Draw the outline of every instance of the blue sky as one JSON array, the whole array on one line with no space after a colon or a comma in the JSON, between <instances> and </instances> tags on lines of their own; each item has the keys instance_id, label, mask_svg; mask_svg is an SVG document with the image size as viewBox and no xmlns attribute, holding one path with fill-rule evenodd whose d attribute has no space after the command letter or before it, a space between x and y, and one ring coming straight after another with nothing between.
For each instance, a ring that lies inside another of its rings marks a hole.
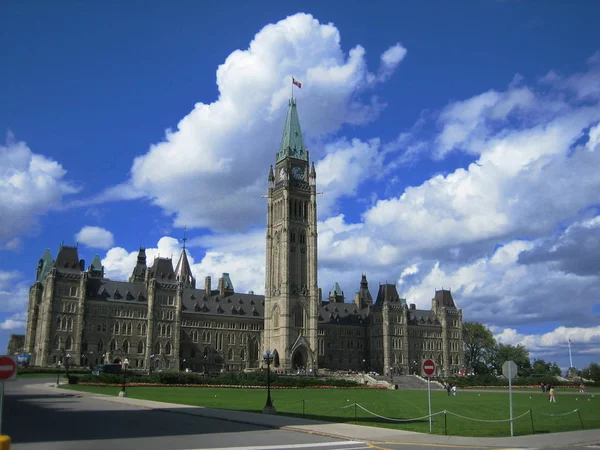
<instances>
[{"instance_id":1,"label":"blue sky","mask_svg":"<svg viewBox=\"0 0 600 450\"><path fill-rule=\"evenodd\" d=\"M598 3L487 1L471 2L346 2L343 8L334 2L54 2L5 2L0 15L0 131L0 188L0 347L4 347L10 333L23 333L28 289L44 249L77 242L87 265L98 252L110 278L125 279L132 270L138 246L145 246L150 256L178 256L184 225L197 278L229 271L236 290L262 292L264 285L264 239L266 175L280 141L292 75L304 84L296 93L305 140L315 162L319 189L319 283L326 294L337 280L349 299L358 288L361 273L366 272L374 295L379 282L396 282L401 293L421 308L428 308L435 289L451 288L466 320L485 322L503 343L525 343L534 355L568 367L567 337L572 337L574 362L579 368L599 359L600 230L598 161L600 157L600 33L594 21L600 11Z\"/></svg>"}]
</instances>

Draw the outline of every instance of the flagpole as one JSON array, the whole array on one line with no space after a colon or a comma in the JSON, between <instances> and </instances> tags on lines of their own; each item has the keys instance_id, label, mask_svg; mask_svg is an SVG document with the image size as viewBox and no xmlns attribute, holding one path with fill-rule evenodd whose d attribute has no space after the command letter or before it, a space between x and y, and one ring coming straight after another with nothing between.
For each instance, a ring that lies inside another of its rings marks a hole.
<instances>
[{"instance_id":1,"label":"flagpole","mask_svg":"<svg viewBox=\"0 0 600 450\"><path fill-rule=\"evenodd\" d=\"M571 346L571 342L569 338L568 340L569 355L570 361L570 368L574 367L573 364L572 359Z\"/></svg>"},{"instance_id":2,"label":"flagpole","mask_svg":"<svg viewBox=\"0 0 600 450\"><path fill-rule=\"evenodd\" d=\"M293 97L294 81L294 77L292 77L292 84L291 88L292 92L291 93L291 98L293 102Z\"/></svg>"}]
</instances>

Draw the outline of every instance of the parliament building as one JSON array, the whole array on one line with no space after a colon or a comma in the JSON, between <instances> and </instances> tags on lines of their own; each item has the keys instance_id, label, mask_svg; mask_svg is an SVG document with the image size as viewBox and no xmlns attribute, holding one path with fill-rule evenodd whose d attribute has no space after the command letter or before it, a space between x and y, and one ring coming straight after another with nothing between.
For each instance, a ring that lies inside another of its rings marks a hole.
<instances>
[{"instance_id":1,"label":"parliament building","mask_svg":"<svg viewBox=\"0 0 600 450\"><path fill-rule=\"evenodd\" d=\"M263 351L270 349L274 356L274 371L313 373L325 369L347 371L375 371L382 375L422 374L422 361L430 358L436 362L438 376L457 374L463 367L462 334L462 313L448 290L436 291L429 310L420 310L400 297L394 284L380 284L373 301L366 275L362 274L355 294L347 299L337 282L324 300L318 284L317 217L316 170L304 145L295 99L289 101L283 136L273 164L268 170L265 295L235 292L231 276L225 272L215 283L207 276L203 286L198 286L188 261L185 244L175 266L170 258L159 257L148 262L143 248L139 250L136 264L127 282L107 279L97 254L87 269L76 247L61 245L55 260L48 249L39 261L35 281L30 288L24 352L31 354L31 365L52 367L68 356L70 365L91 366L102 363L129 361L129 368L135 370L187 370L206 373L261 368Z\"/></svg>"}]
</instances>

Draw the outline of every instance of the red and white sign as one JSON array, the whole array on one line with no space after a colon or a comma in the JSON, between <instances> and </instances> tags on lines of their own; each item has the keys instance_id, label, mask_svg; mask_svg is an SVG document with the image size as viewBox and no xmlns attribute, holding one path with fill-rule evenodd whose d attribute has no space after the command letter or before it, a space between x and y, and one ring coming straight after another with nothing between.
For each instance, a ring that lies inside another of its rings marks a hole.
<instances>
[{"instance_id":1,"label":"red and white sign","mask_svg":"<svg viewBox=\"0 0 600 450\"><path fill-rule=\"evenodd\" d=\"M435 362L432 360L428 359L423 362L423 371L426 375L430 376L434 374L435 372Z\"/></svg>"},{"instance_id":2,"label":"red and white sign","mask_svg":"<svg viewBox=\"0 0 600 450\"><path fill-rule=\"evenodd\" d=\"M16 378L16 367L17 369L16 361L16 357L12 356L2 355L0 358L0 381L15 380Z\"/></svg>"}]
</instances>

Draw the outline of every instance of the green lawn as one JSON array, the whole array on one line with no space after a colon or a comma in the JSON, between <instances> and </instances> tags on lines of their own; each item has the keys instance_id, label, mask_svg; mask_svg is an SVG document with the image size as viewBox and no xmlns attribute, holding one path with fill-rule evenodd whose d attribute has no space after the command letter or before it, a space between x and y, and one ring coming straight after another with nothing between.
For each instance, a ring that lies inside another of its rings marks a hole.
<instances>
[{"instance_id":1,"label":"green lawn","mask_svg":"<svg viewBox=\"0 0 600 450\"><path fill-rule=\"evenodd\" d=\"M272 389L272 397L278 414L302 417L332 422L344 422L421 432L429 432L429 419L403 423L378 417L372 414L394 419L414 419L428 414L427 391L419 391L352 389ZM600 396L589 393L584 394L562 393L557 390L557 403L550 404L546 395L539 392L513 393L513 409L515 418L531 409L535 433L569 431L582 429L578 413L552 417L543 414L565 414L578 409L585 428L600 428ZM266 391L262 389L246 389L191 387L127 387L128 396L134 398L239 411L260 412L265 404ZM485 420L507 419L509 415L509 393L460 391L457 396L447 396L446 392L432 391L432 409L434 413L444 410L470 418ZM510 426L508 422L502 423L479 422L446 414L446 434L468 436L510 436ZM69 385L68 389L111 395L117 395L121 388L74 385ZM529 414L514 423L515 435L532 434L531 418ZM433 417L435 434L444 434L444 414ZM373 413L367 412L354 403Z\"/></svg>"}]
</instances>

